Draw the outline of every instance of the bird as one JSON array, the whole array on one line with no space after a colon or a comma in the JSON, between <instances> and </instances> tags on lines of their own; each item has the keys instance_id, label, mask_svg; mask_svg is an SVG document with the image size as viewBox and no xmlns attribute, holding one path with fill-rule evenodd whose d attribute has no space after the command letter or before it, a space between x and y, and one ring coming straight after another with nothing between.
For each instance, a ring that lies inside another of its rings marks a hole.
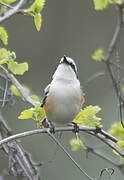
<instances>
[{"instance_id":1,"label":"bird","mask_svg":"<svg viewBox=\"0 0 124 180\"><path fill-rule=\"evenodd\" d=\"M78 76L77 67L73 59L64 55L61 59L57 68L54 74L53 74L51 83L45 88L44 92L44 96L42 100L41 107L43 107L45 111L47 120L57 125L64 125L71 123L78 113L81 110L85 100L84 99L84 94L82 90Z\"/></svg>"}]
</instances>

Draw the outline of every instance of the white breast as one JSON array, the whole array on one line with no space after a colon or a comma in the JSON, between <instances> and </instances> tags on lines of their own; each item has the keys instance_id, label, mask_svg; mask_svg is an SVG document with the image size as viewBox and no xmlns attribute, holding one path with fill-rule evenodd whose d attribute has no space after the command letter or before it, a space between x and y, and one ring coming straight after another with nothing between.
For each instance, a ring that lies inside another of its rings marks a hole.
<instances>
[{"instance_id":1,"label":"white breast","mask_svg":"<svg viewBox=\"0 0 124 180\"><path fill-rule=\"evenodd\" d=\"M61 82L64 80L58 80L60 81L52 82L51 84L50 93L53 98L54 98L54 102L53 105L54 113L52 113L52 117L50 117L50 120L58 124L65 124L71 122L75 117L80 110L82 105L81 102L81 95L80 84L78 80L76 81L78 82Z\"/></svg>"}]
</instances>

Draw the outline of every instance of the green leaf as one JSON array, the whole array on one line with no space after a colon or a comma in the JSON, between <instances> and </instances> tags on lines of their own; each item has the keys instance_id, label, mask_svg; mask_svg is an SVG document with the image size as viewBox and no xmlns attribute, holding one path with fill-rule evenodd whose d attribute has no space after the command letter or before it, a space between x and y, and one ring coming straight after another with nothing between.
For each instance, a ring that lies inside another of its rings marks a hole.
<instances>
[{"instance_id":1,"label":"green leaf","mask_svg":"<svg viewBox=\"0 0 124 180\"><path fill-rule=\"evenodd\" d=\"M35 26L38 32L39 31L40 31L42 23L42 17L40 13L36 13L34 16L34 20Z\"/></svg>"},{"instance_id":2,"label":"green leaf","mask_svg":"<svg viewBox=\"0 0 124 180\"><path fill-rule=\"evenodd\" d=\"M35 1L30 8L32 12L36 13L40 13L42 10L45 4L45 1L47 0L35 0Z\"/></svg>"},{"instance_id":3,"label":"green leaf","mask_svg":"<svg viewBox=\"0 0 124 180\"><path fill-rule=\"evenodd\" d=\"M93 0L94 4L94 5L95 10L102 10L106 8L107 8L110 2L110 0Z\"/></svg>"},{"instance_id":4,"label":"green leaf","mask_svg":"<svg viewBox=\"0 0 124 180\"><path fill-rule=\"evenodd\" d=\"M94 106L90 105L86 107L82 110L81 110L73 121L74 122L78 124L80 124L86 126L93 127L97 127L101 128L102 127L101 122L101 118L97 117L96 114L102 109L98 106Z\"/></svg>"},{"instance_id":5,"label":"green leaf","mask_svg":"<svg viewBox=\"0 0 124 180\"><path fill-rule=\"evenodd\" d=\"M44 108L42 108L40 103L37 103L34 108L33 117L32 118L37 121L41 120L44 116L45 118L45 113Z\"/></svg>"},{"instance_id":6,"label":"green leaf","mask_svg":"<svg viewBox=\"0 0 124 180\"><path fill-rule=\"evenodd\" d=\"M22 97L21 93L20 92L16 87L15 85L11 85L10 87L11 91L15 96Z\"/></svg>"},{"instance_id":7,"label":"green leaf","mask_svg":"<svg viewBox=\"0 0 124 180\"><path fill-rule=\"evenodd\" d=\"M18 63L12 60L11 59L8 63L8 68L13 74L22 75L27 71L28 71L28 66L27 62L22 63Z\"/></svg>"},{"instance_id":8,"label":"green leaf","mask_svg":"<svg viewBox=\"0 0 124 180\"><path fill-rule=\"evenodd\" d=\"M8 43L8 35L6 30L4 29L6 28L0 27L0 38L4 45L7 45Z\"/></svg>"},{"instance_id":9,"label":"green leaf","mask_svg":"<svg viewBox=\"0 0 124 180\"><path fill-rule=\"evenodd\" d=\"M102 61L104 58L104 53L103 49L99 48L101 49L97 49L93 54L91 57L93 60L98 61Z\"/></svg>"},{"instance_id":10,"label":"green leaf","mask_svg":"<svg viewBox=\"0 0 124 180\"><path fill-rule=\"evenodd\" d=\"M38 96L34 94L30 96L32 97L31 98L36 101L39 102L40 102L40 100Z\"/></svg>"},{"instance_id":11,"label":"green leaf","mask_svg":"<svg viewBox=\"0 0 124 180\"><path fill-rule=\"evenodd\" d=\"M108 130L109 133L113 135L117 138L121 140L124 140L124 129L121 124L122 123L116 122L115 123L114 122Z\"/></svg>"},{"instance_id":12,"label":"green leaf","mask_svg":"<svg viewBox=\"0 0 124 180\"><path fill-rule=\"evenodd\" d=\"M69 143L70 143L71 146L71 150L74 151L78 151L83 149L87 149L86 148L84 141L80 140L82 139L76 138L72 138Z\"/></svg>"},{"instance_id":13,"label":"green leaf","mask_svg":"<svg viewBox=\"0 0 124 180\"><path fill-rule=\"evenodd\" d=\"M33 4L32 4L30 8L23 10L24 12L25 13L33 16L34 15L41 12L44 7L46 0L35 0Z\"/></svg>"},{"instance_id":14,"label":"green leaf","mask_svg":"<svg viewBox=\"0 0 124 180\"><path fill-rule=\"evenodd\" d=\"M22 100L26 100L24 98L17 87L15 85L11 85L10 88L11 91L13 95L20 97L21 97ZM25 91L25 92L29 94L30 92L29 88L27 86L23 85L23 87Z\"/></svg>"},{"instance_id":15,"label":"green leaf","mask_svg":"<svg viewBox=\"0 0 124 180\"><path fill-rule=\"evenodd\" d=\"M41 120L44 116L45 118L45 113L44 108L40 107L42 105L39 103L38 102L35 106L35 107L28 109L25 110L21 112L21 114L17 117L20 119L28 119L32 118L34 120L38 123L39 121L41 124Z\"/></svg>"},{"instance_id":16,"label":"green leaf","mask_svg":"<svg viewBox=\"0 0 124 180\"><path fill-rule=\"evenodd\" d=\"M34 108L30 108L30 109L25 110L21 112L21 113L18 117L18 119L28 119L32 118L34 112Z\"/></svg>"},{"instance_id":17,"label":"green leaf","mask_svg":"<svg viewBox=\"0 0 124 180\"><path fill-rule=\"evenodd\" d=\"M12 53L6 49L4 48L0 48L0 65L7 63L8 61L11 57Z\"/></svg>"},{"instance_id":18,"label":"green leaf","mask_svg":"<svg viewBox=\"0 0 124 180\"><path fill-rule=\"evenodd\" d=\"M16 2L16 0L1 0L1 2L4 2L6 4L10 4Z\"/></svg>"},{"instance_id":19,"label":"green leaf","mask_svg":"<svg viewBox=\"0 0 124 180\"><path fill-rule=\"evenodd\" d=\"M16 58L16 56L14 52L11 52L4 48L0 48L0 64L2 64L6 63L6 64L10 61Z\"/></svg>"},{"instance_id":20,"label":"green leaf","mask_svg":"<svg viewBox=\"0 0 124 180\"><path fill-rule=\"evenodd\" d=\"M9 59L11 56L11 52L4 48L0 48L0 60L7 59Z\"/></svg>"},{"instance_id":21,"label":"green leaf","mask_svg":"<svg viewBox=\"0 0 124 180\"><path fill-rule=\"evenodd\" d=\"M0 5L0 14L4 14L7 10L7 7L2 5Z\"/></svg>"}]
</instances>

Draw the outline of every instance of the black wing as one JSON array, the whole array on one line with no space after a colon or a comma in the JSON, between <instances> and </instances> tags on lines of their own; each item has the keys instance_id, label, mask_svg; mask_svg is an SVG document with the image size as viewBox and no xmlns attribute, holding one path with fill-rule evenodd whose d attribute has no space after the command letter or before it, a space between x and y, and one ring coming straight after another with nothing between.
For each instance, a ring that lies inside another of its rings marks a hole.
<instances>
[{"instance_id":1,"label":"black wing","mask_svg":"<svg viewBox=\"0 0 124 180\"><path fill-rule=\"evenodd\" d=\"M49 92L50 87L50 83L49 86L48 84L44 91L44 95L42 100L41 107L45 106L44 105Z\"/></svg>"}]
</instances>

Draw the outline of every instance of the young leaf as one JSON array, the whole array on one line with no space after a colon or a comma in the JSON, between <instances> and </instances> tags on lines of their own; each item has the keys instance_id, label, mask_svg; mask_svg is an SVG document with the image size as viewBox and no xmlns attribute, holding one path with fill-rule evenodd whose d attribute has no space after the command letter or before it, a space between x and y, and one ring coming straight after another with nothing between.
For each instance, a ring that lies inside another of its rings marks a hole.
<instances>
[{"instance_id":1,"label":"young leaf","mask_svg":"<svg viewBox=\"0 0 124 180\"><path fill-rule=\"evenodd\" d=\"M11 55L11 52L4 48L0 48L0 60L7 59L9 59Z\"/></svg>"},{"instance_id":2,"label":"young leaf","mask_svg":"<svg viewBox=\"0 0 124 180\"><path fill-rule=\"evenodd\" d=\"M32 118L34 112L34 108L30 108L30 109L25 110L21 112L21 113L18 117L18 119L28 119Z\"/></svg>"},{"instance_id":3,"label":"young leaf","mask_svg":"<svg viewBox=\"0 0 124 180\"><path fill-rule=\"evenodd\" d=\"M6 4L10 4L15 2L17 0L2 0L0 1Z\"/></svg>"},{"instance_id":4,"label":"young leaf","mask_svg":"<svg viewBox=\"0 0 124 180\"><path fill-rule=\"evenodd\" d=\"M93 0L94 4L94 5L95 10L102 10L106 8L107 8L110 2L110 0Z\"/></svg>"},{"instance_id":5,"label":"young leaf","mask_svg":"<svg viewBox=\"0 0 124 180\"><path fill-rule=\"evenodd\" d=\"M35 0L35 1L30 8L31 11L35 13L40 13L42 10L45 4L45 0Z\"/></svg>"},{"instance_id":6,"label":"young leaf","mask_svg":"<svg viewBox=\"0 0 124 180\"><path fill-rule=\"evenodd\" d=\"M7 45L8 43L8 35L6 30L4 29L6 28L0 27L0 38L4 45Z\"/></svg>"},{"instance_id":7,"label":"young leaf","mask_svg":"<svg viewBox=\"0 0 124 180\"><path fill-rule=\"evenodd\" d=\"M40 100L38 96L34 94L30 96L32 97L31 98L36 101L39 102L40 102Z\"/></svg>"},{"instance_id":8,"label":"young leaf","mask_svg":"<svg viewBox=\"0 0 124 180\"><path fill-rule=\"evenodd\" d=\"M4 14L7 10L7 7L2 5L0 5L0 14Z\"/></svg>"},{"instance_id":9,"label":"young leaf","mask_svg":"<svg viewBox=\"0 0 124 180\"><path fill-rule=\"evenodd\" d=\"M21 93L20 92L16 87L15 85L11 85L10 90L11 88L11 91L15 96L22 97Z\"/></svg>"},{"instance_id":10,"label":"young leaf","mask_svg":"<svg viewBox=\"0 0 124 180\"><path fill-rule=\"evenodd\" d=\"M108 130L109 133L113 135L117 138L121 140L124 140L124 129L121 124L122 123L116 122L112 124L112 125Z\"/></svg>"},{"instance_id":11,"label":"young leaf","mask_svg":"<svg viewBox=\"0 0 124 180\"><path fill-rule=\"evenodd\" d=\"M41 124L41 119L45 116L45 112L43 108L41 106L40 108L40 103L37 103L35 106L35 107L22 111L20 115L17 117L20 119L30 119L31 118L35 120L36 122L40 122Z\"/></svg>"},{"instance_id":12,"label":"young leaf","mask_svg":"<svg viewBox=\"0 0 124 180\"><path fill-rule=\"evenodd\" d=\"M71 147L72 152L73 151L77 151L82 149L86 149L85 143L80 139L78 138L72 138L69 143L70 143Z\"/></svg>"},{"instance_id":13,"label":"young leaf","mask_svg":"<svg viewBox=\"0 0 124 180\"><path fill-rule=\"evenodd\" d=\"M28 71L28 64L26 62L22 63L18 63L14 61L11 59L8 63L8 68L13 74L22 75L26 72L24 71Z\"/></svg>"},{"instance_id":14,"label":"young leaf","mask_svg":"<svg viewBox=\"0 0 124 180\"><path fill-rule=\"evenodd\" d=\"M104 53L103 49L97 49L93 54L91 57L93 60L98 61L102 61L104 57Z\"/></svg>"},{"instance_id":15,"label":"young leaf","mask_svg":"<svg viewBox=\"0 0 124 180\"><path fill-rule=\"evenodd\" d=\"M32 4L30 8L23 10L24 12L25 13L30 15L33 16L36 14L41 12L44 7L45 3L46 0L35 0L33 4Z\"/></svg>"},{"instance_id":16,"label":"young leaf","mask_svg":"<svg viewBox=\"0 0 124 180\"><path fill-rule=\"evenodd\" d=\"M40 103L37 103L34 108L33 115L33 117L32 118L37 121L41 120L44 116L45 118L45 113L44 108L42 108Z\"/></svg>"},{"instance_id":17,"label":"young leaf","mask_svg":"<svg viewBox=\"0 0 124 180\"><path fill-rule=\"evenodd\" d=\"M11 52L4 48L0 48L0 65L7 63L8 61L11 57Z\"/></svg>"},{"instance_id":18,"label":"young leaf","mask_svg":"<svg viewBox=\"0 0 124 180\"><path fill-rule=\"evenodd\" d=\"M86 107L82 110L81 110L73 121L74 122L78 124L85 125L83 126L96 127L100 127L100 128L102 127L101 122L101 118L97 117L96 114L102 109L98 106L93 106L91 105Z\"/></svg>"},{"instance_id":19,"label":"young leaf","mask_svg":"<svg viewBox=\"0 0 124 180\"><path fill-rule=\"evenodd\" d=\"M35 26L38 32L39 31L40 31L42 23L42 15L40 13L36 13L34 16L34 20Z\"/></svg>"},{"instance_id":20,"label":"young leaf","mask_svg":"<svg viewBox=\"0 0 124 180\"><path fill-rule=\"evenodd\" d=\"M10 88L11 91L13 95L23 98L21 99L24 100L24 98L18 89L15 85L11 85ZM26 93L27 91L28 95L30 92L29 88L27 86L23 86L23 87Z\"/></svg>"}]
</instances>

